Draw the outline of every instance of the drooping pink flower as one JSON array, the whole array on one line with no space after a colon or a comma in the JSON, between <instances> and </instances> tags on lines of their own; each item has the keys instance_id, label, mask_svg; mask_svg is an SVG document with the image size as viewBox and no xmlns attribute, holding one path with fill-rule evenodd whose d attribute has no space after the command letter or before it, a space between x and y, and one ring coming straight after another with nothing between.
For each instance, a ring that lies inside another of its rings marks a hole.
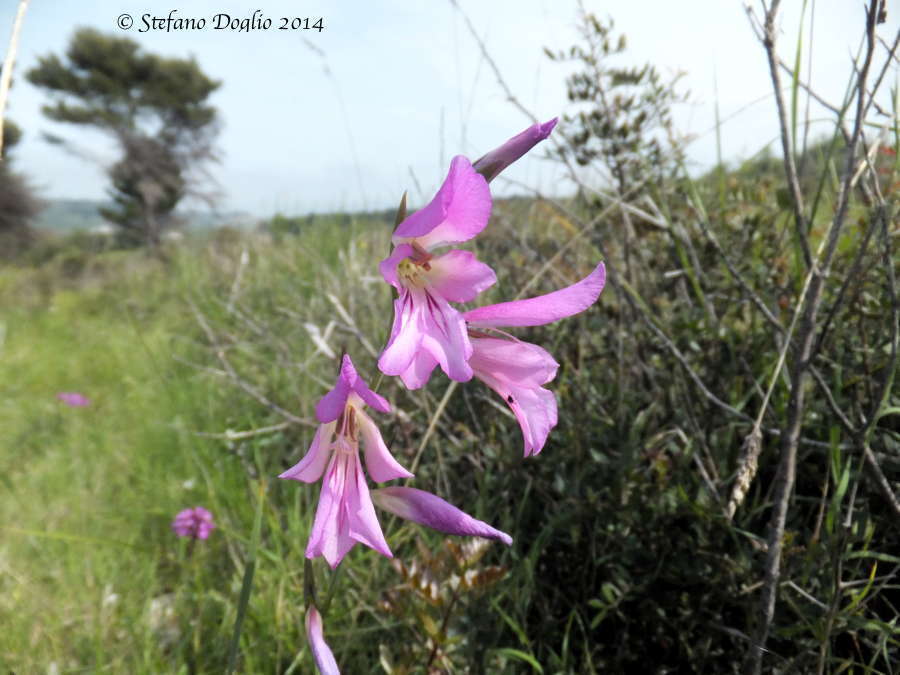
<instances>
[{"instance_id":1,"label":"drooping pink flower","mask_svg":"<svg viewBox=\"0 0 900 675\"><path fill-rule=\"evenodd\" d=\"M484 522L476 519L444 500L429 492L413 488L396 486L378 489L371 492L374 503L381 508L402 518L448 534L463 536L475 536L500 541L508 546L512 544L512 539L508 534L496 529Z\"/></svg>"},{"instance_id":2,"label":"drooping pink flower","mask_svg":"<svg viewBox=\"0 0 900 675\"><path fill-rule=\"evenodd\" d=\"M538 454L543 447L550 432L557 424L557 406L554 394L541 386L554 379L559 365L547 351L537 345L512 339L485 337L472 337L473 355L470 362L476 378L480 379L498 394L511 408L522 430L524 442L524 453L526 457Z\"/></svg>"},{"instance_id":3,"label":"drooping pink flower","mask_svg":"<svg viewBox=\"0 0 900 675\"><path fill-rule=\"evenodd\" d=\"M466 381L472 378L472 371L468 364L471 348L462 315L448 303L470 301L497 280L493 270L476 259L473 253L454 249L440 255L431 254L434 249L449 244L467 241L482 231L489 219L492 203L487 183L464 156L457 156L452 160L449 172L441 188L430 203L401 222L393 234L394 248L390 256L380 263L380 270L385 280L397 289L398 297L394 304L394 320L389 341L377 364L386 375L399 375L409 389L422 387L437 364L453 380Z\"/></svg>"},{"instance_id":4,"label":"drooping pink flower","mask_svg":"<svg viewBox=\"0 0 900 675\"><path fill-rule=\"evenodd\" d=\"M536 455L542 450L550 431L557 424L557 406L554 394L542 387L556 376L558 365L549 353L540 347L506 335L496 337L482 331L504 327L518 327L543 325L584 311L596 301L605 284L605 267L601 262L590 275L569 287L537 297L481 307L464 313L464 317L468 324L473 353L469 361L475 376L500 395L511 408L523 432L525 457Z\"/></svg>"},{"instance_id":5,"label":"drooping pink flower","mask_svg":"<svg viewBox=\"0 0 900 675\"><path fill-rule=\"evenodd\" d=\"M77 392L61 392L57 394L57 399L71 407L85 407L90 405L91 403L90 399L82 394Z\"/></svg>"},{"instance_id":6,"label":"drooping pink flower","mask_svg":"<svg viewBox=\"0 0 900 675\"><path fill-rule=\"evenodd\" d=\"M344 355L338 380L333 389L320 400L316 408L316 416L320 424L308 451L301 461L278 477L310 483L318 481L324 475L318 506L306 553L308 559L322 555L332 568L336 567L357 541L389 557L393 557L377 520L359 457L359 440L363 441L366 467L369 475L377 482L413 476L390 455L375 422L363 411L366 404L383 413L391 411L388 402L370 389L356 371L349 356Z\"/></svg>"},{"instance_id":7,"label":"drooping pink flower","mask_svg":"<svg viewBox=\"0 0 900 675\"><path fill-rule=\"evenodd\" d=\"M314 605L310 605L307 611L305 620L307 637L314 660L319 671L323 675L341 675L332 652L324 638L322 617Z\"/></svg>"},{"instance_id":8,"label":"drooping pink flower","mask_svg":"<svg viewBox=\"0 0 900 675\"><path fill-rule=\"evenodd\" d=\"M475 170L482 175L489 183L506 168L519 159L529 151L538 143L548 137L558 122L558 118L554 118L542 124L536 123L510 139L499 147L489 152L477 160L473 165Z\"/></svg>"},{"instance_id":9,"label":"drooping pink flower","mask_svg":"<svg viewBox=\"0 0 900 675\"><path fill-rule=\"evenodd\" d=\"M189 537L195 539L206 540L215 526L212 515L209 511L202 507L197 507L185 509L177 514L171 525L174 532L180 537Z\"/></svg>"}]
</instances>

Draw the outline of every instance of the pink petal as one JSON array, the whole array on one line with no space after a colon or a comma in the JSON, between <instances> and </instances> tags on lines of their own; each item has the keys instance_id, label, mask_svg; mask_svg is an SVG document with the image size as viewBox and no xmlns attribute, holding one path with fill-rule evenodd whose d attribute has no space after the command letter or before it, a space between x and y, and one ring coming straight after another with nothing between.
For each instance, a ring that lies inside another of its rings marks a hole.
<instances>
[{"instance_id":1,"label":"pink petal","mask_svg":"<svg viewBox=\"0 0 900 675\"><path fill-rule=\"evenodd\" d=\"M342 366L341 372L333 388L324 396L318 402L316 408L316 416L319 422L326 423L334 421L340 416L346 405L348 397L351 391L350 383L345 379Z\"/></svg>"},{"instance_id":2,"label":"pink petal","mask_svg":"<svg viewBox=\"0 0 900 675\"><path fill-rule=\"evenodd\" d=\"M332 652L324 638L322 618L315 606L310 606L306 615L306 629L307 637L314 660L319 671L323 675L341 675Z\"/></svg>"},{"instance_id":3,"label":"pink petal","mask_svg":"<svg viewBox=\"0 0 900 675\"><path fill-rule=\"evenodd\" d=\"M357 417L364 446L364 454L367 470L372 479L377 482L382 482L399 478L406 478L414 476L395 460L385 444L378 428L374 421L364 413L358 412Z\"/></svg>"},{"instance_id":4,"label":"pink petal","mask_svg":"<svg viewBox=\"0 0 900 675\"><path fill-rule=\"evenodd\" d=\"M493 285L496 281L496 276L493 270L487 265L478 261L472 251L452 250L429 261L430 269L422 274L432 290L447 300L455 302L468 302L472 300L481 292Z\"/></svg>"},{"instance_id":5,"label":"pink petal","mask_svg":"<svg viewBox=\"0 0 900 675\"><path fill-rule=\"evenodd\" d=\"M428 352L423 349L419 349L415 354L413 360L406 370L401 373L400 377L406 387L411 390L419 389L427 383L433 370L438 364L437 360Z\"/></svg>"},{"instance_id":6,"label":"pink petal","mask_svg":"<svg viewBox=\"0 0 900 675\"><path fill-rule=\"evenodd\" d=\"M391 410L390 404L381 396L370 389L365 381L359 376L353 385L353 390L367 405L376 410L383 413L389 413Z\"/></svg>"},{"instance_id":7,"label":"pink petal","mask_svg":"<svg viewBox=\"0 0 900 675\"><path fill-rule=\"evenodd\" d=\"M472 326L478 327L523 326L533 326L547 324L578 313L590 307L597 299L605 284L605 266L601 262L590 275L569 287L547 294L528 299L508 302L477 308L464 314L466 321Z\"/></svg>"},{"instance_id":8,"label":"pink petal","mask_svg":"<svg viewBox=\"0 0 900 675\"><path fill-rule=\"evenodd\" d=\"M459 381L468 381L473 375L467 361L472 352L463 316L442 298L420 288L404 288L395 304L395 317L391 337L379 360L379 368L387 375L407 375L412 379L427 369L428 361L418 362L424 369L409 371L416 361L421 349L434 358L449 378Z\"/></svg>"},{"instance_id":9,"label":"pink petal","mask_svg":"<svg viewBox=\"0 0 900 675\"><path fill-rule=\"evenodd\" d=\"M557 364L547 352L538 346L518 341L507 341L491 338L472 338L473 353L470 363L475 375L501 396L509 405L521 427L524 443L524 453L526 457L538 454L542 450L550 431L557 425L557 404L554 394L539 385L549 381L555 376Z\"/></svg>"},{"instance_id":10,"label":"pink petal","mask_svg":"<svg viewBox=\"0 0 900 675\"><path fill-rule=\"evenodd\" d=\"M500 541L507 545L511 545L512 539L509 535L492 527L486 523L474 518L433 494L425 491L406 487L389 487L372 491L372 497L379 507L402 518L448 534L467 536L475 536Z\"/></svg>"},{"instance_id":11,"label":"pink petal","mask_svg":"<svg viewBox=\"0 0 900 675\"><path fill-rule=\"evenodd\" d=\"M330 446L335 426L334 422L319 425L307 453L295 466L280 474L278 478L292 479L308 483L316 482L321 478L330 457Z\"/></svg>"},{"instance_id":12,"label":"pink petal","mask_svg":"<svg viewBox=\"0 0 900 675\"><path fill-rule=\"evenodd\" d=\"M390 412L390 406L385 399L371 390L363 378L359 376L349 356L345 354L342 359L341 369L334 388L325 395L318 403L316 409L317 419L321 422L330 422L336 420L344 410L351 391L356 393L368 405L381 412Z\"/></svg>"},{"instance_id":13,"label":"pink petal","mask_svg":"<svg viewBox=\"0 0 900 675\"><path fill-rule=\"evenodd\" d=\"M348 481L345 504L349 535L357 541L373 549L387 557L394 557L385 539L372 504L370 493L357 457L353 461L353 475L348 477Z\"/></svg>"},{"instance_id":14,"label":"pink petal","mask_svg":"<svg viewBox=\"0 0 900 675\"><path fill-rule=\"evenodd\" d=\"M355 545L356 541L350 537L346 521L345 496L347 488L350 459L351 454L341 451L334 452L323 481L316 513L305 554L310 559L322 555L334 570L349 550Z\"/></svg>"},{"instance_id":15,"label":"pink petal","mask_svg":"<svg viewBox=\"0 0 900 675\"><path fill-rule=\"evenodd\" d=\"M472 350L464 320L461 314L441 298L425 294L428 302L424 325L425 330L421 343L421 348L430 354L438 363L449 378L460 382L468 381L472 376L472 370L468 363Z\"/></svg>"},{"instance_id":16,"label":"pink petal","mask_svg":"<svg viewBox=\"0 0 900 675\"><path fill-rule=\"evenodd\" d=\"M385 281L399 290L402 288L396 271L399 263L403 260L413 255L414 251L413 247L409 244L400 244L394 248L389 257L381 261L379 265L379 269Z\"/></svg>"},{"instance_id":17,"label":"pink petal","mask_svg":"<svg viewBox=\"0 0 900 675\"><path fill-rule=\"evenodd\" d=\"M477 338L470 338L473 350L469 365L480 373L511 382L523 387L538 387L551 381L556 375L559 365L549 353L540 346L518 340L494 338Z\"/></svg>"},{"instance_id":18,"label":"pink petal","mask_svg":"<svg viewBox=\"0 0 900 675\"><path fill-rule=\"evenodd\" d=\"M474 163L474 168L490 182L507 167L516 161L529 151L539 142L547 138L557 123L558 117L541 124L534 124L507 141L501 146L489 152Z\"/></svg>"},{"instance_id":19,"label":"pink petal","mask_svg":"<svg viewBox=\"0 0 900 675\"><path fill-rule=\"evenodd\" d=\"M430 203L401 222L394 233L393 240L395 244L414 239L421 246L427 250L449 243L466 241L474 237L483 230L489 220L491 209L491 196L486 180L474 170L468 159L462 156L453 157L447 177L438 192Z\"/></svg>"},{"instance_id":20,"label":"pink petal","mask_svg":"<svg viewBox=\"0 0 900 675\"><path fill-rule=\"evenodd\" d=\"M404 288L394 303L394 320L389 341L379 359L378 366L383 373L394 376L399 375L408 368L421 344L424 333L422 310L423 301L421 290Z\"/></svg>"}]
</instances>

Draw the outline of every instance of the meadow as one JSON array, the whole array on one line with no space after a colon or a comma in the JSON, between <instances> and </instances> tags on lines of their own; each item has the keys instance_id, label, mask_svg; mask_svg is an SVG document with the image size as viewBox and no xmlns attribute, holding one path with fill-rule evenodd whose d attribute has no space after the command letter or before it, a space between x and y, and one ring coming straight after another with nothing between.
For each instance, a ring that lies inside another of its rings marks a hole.
<instances>
[{"instance_id":1,"label":"meadow","mask_svg":"<svg viewBox=\"0 0 900 675\"><path fill-rule=\"evenodd\" d=\"M872 105L900 44L875 41L878 0L871 0L865 26L866 49L825 134L813 137L799 109L801 78L776 62L773 44L761 39L772 67L781 146L700 174L690 171L668 111L678 98L653 69L607 69L605 57L617 53L610 26L584 15L586 47L553 56L583 64L567 83L582 112L565 117L542 152L567 170L574 194L550 196L524 186L522 196L494 200L489 225L466 246L497 271L497 284L479 296L477 305L547 293L573 284L604 262L609 280L596 305L564 322L512 331L552 352L560 367L552 383L560 418L540 456L523 458L520 426L508 407L480 382L460 386L437 373L423 389L410 390L375 367L389 334L394 292L378 272L399 218L392 212L272 217L253 229L188 230L182 238L41 234L0 266L0 667L11 673L308 673L315 669L303 622L313 603L325 617L325 635L344 673L896 673L900 654L900 400L896 380L900 327L897 96L891 110ZM316 431L315 405L331 387L345 351L368 382L394 406L377 421L396 459L417 474L413 482L513 536L513 545L442 535L383 513L381 522L395 558L356 546L335 572L305 557L319 487L276 478L303 457ZM171 529L175 513L196 505L212 512L216 527L207 539L181 539Z\"/></svg>"}]
</instances>

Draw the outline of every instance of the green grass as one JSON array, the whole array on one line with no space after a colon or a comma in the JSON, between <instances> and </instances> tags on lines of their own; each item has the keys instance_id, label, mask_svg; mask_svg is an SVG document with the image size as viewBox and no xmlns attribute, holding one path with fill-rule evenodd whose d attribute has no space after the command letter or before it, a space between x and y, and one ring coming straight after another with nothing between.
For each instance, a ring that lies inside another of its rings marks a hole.
<instances>
[{"instance_id":1,"label":"green grass","mask_svg":"<svg viewBox=\"0 0 900 675\"><path fill-rule=\"evenodd\" d=\"M370 302L390 310L390 293L385 284L362 280L369 294L353 291L387 247L387 224L353 223L319 225L278 241L228 231L169 250L166 263L137 252L83 253L65 248L41 267L6 268L0 277L4 339L0 354L0 409L3 536L0 545L0 664L14 672L42 672L55 663L60 672L223 672L228 659L244 573L252 554L251 529L258 505L262 518L254 581L237 651L240 672L308 671L312 666L303 635L304 594L303 555L319 488L274 479L306 451L313 429L302 424L235 440L225 434L279 425L284 420L224 376L214 352L221 345L248 386L290 413L311 420L314 404L333 379L335 361L317 353L304 323L312 320L324 333L329 320L342 323L329 339L337 352L346 347L371 377L375 361L352 331L360 331L374 350L386 334L385 314L372 311ZM379 594L367 592L396 581L388 562L358 546L351 556L353 570L337 578L327 631L347 672L365 672L378 662L377 646L345 638L388 631L398 622L387 615L374 619ZM200 504L214 512L217 528L208 541L191 546L173 535L168 524L178 510ZM55 398L59 391L80 391L92 399L89 408L69 408ZM318 563L315 568L320 603L334 582ZM415 542L393 523L394 540ZM222 342L213 350L204 325ZM243 250L250 262L238 273Z\"/></svg>"},{"instance_id":2,"label":"green grass","mask_svg":"<svg viewBox=\"0 0 900 675\"><path fill-rule=\"evenodd\" d=\"M197 329L188 309L188 298L213 293L219 281L195 260L203 249L190 249L168 266L139 254L112 254L90 261L94 269L42 288L42 270L6 270L2 283L5 339L0 356L0 426L3 430L0 507L3 525L0 577L0 662L15 672L38 672L55 662L62 672L159 672L172 670L169 652L223 654L222 628L233 621L233 610L256 481L270 482L272 460L260 459L258 480L248 476L246 463L255 463L264 443L256 443L249 457L220 441L197 436L194 431L224 432L228 425L262 426L266 414L245 406L229 385L172 358L190 351ZM168 528L175 511L200 504L213 510L219 529L190 553ZM284 556L298 563L307 521L300 517L284 518L296 542ZM174 613L195 612L204 619L197 631L180 616L168 630L163 619L150 617L162 607ZM58 391L81 391L93 400L88 408L70 408L55 399ZM294 600L283 634L301 646L297 624L301 602ZM280 529L282 513L269 525Z\"/></svg>"}]
</instances>

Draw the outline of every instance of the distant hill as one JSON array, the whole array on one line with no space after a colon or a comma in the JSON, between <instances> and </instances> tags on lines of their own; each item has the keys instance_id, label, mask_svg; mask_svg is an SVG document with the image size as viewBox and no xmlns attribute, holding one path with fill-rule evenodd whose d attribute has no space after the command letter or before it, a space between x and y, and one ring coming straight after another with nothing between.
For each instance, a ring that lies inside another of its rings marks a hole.
<instances>
[{"instance_id":1,"label":"distant hill","mask_svg":"<svg viewBox=\"0 0 900 675\"><path fill-rule=\"evenodd\" d=\"M99 209L111 203L102 201L78 199L55 199L44 201L45 207L38 215L34 224L37 229L59 232L102 230L108 229L111 225L99 214ZM246 213L240 212L217 213L201 211L178 212L178 216L184 221L188 229L209 229L227 225L244 229L253 227L258 219Z\"/></svg>"}]
</instances>

